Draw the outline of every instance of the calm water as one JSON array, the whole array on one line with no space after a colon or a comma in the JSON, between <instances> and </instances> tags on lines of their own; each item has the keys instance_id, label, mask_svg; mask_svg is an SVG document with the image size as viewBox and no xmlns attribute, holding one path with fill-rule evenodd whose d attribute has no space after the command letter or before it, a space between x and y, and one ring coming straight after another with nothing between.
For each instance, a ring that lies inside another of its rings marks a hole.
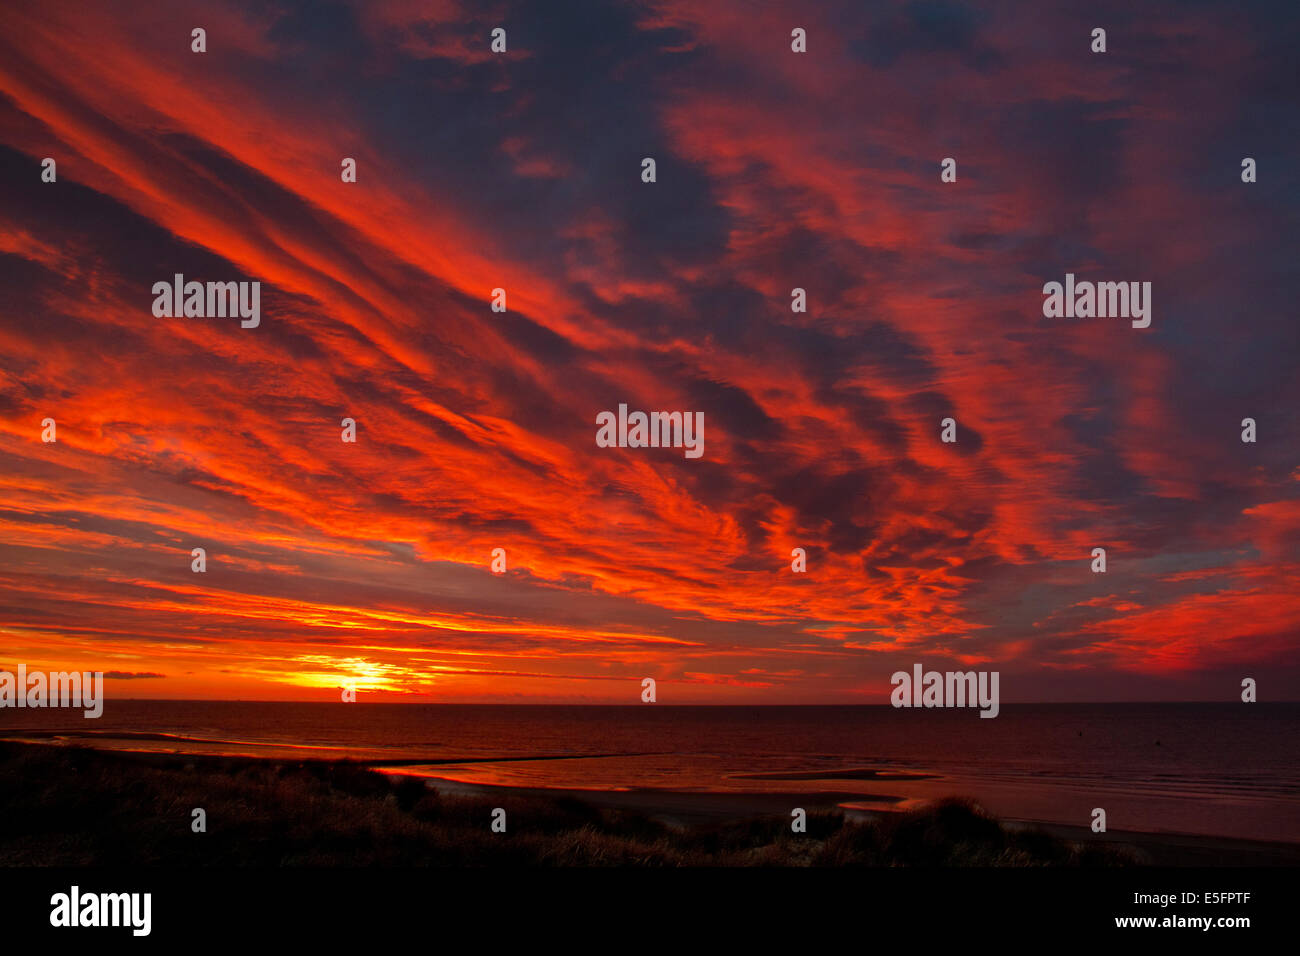
<instances>
[{"instance_id":1,"label":"calm water","mask_svg":"<svg viewBox=\"0 0 1300 956\"><path fill-rule=\"evenodd\" d=\"M972 795L998 816L1086 826L1093 807L1105 807L1110 830L1168 831L1300 842L1300 704L1232 704L1004 705L998 719L980 719L974 710L897 710L890 707L607 707L415 705L117 701L93 722L66 710L0 710L0 737L22 738L25 732L67 731L63 740L120 749L465 762L402 769L469 783L582 789L847 793L844 803L872 807L886 797L902 797L904 806L947 794Z\"/></svg>"}]
</instances>

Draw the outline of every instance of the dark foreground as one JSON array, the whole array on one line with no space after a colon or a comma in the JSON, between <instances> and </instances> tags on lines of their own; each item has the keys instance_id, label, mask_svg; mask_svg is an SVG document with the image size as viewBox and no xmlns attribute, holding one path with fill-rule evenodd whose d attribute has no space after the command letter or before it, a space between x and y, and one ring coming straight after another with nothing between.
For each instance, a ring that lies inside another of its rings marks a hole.
<instances>
[{"instance_id":1,"label":"dark foreground","mask_svg":"<svg viewBox=\"0 0 1300 956\"><path fill-rule=\"evenodd\" d=\"M952 799L918 811L880 814L871 819L851 819L835 809L809 809L806 833L792 833L788 812L729 818L678 826L631 806L598 806L574 796L504 789L489 793L440 792L418 778L382 774L348 762L310 761L290 763L240 758L126 754L78 748L0 742L0 866L393 866L620 866L643 867L706 866L937 866L1060 867L1158 865L1292 865L1300 860L1300 847L1147 834L1120 835L1003 825L966 800ZM492 832L493 810L506 811L506 833ZM195 808L206 811L206 833L192 831Z\"/></svg>"}]
</instances>

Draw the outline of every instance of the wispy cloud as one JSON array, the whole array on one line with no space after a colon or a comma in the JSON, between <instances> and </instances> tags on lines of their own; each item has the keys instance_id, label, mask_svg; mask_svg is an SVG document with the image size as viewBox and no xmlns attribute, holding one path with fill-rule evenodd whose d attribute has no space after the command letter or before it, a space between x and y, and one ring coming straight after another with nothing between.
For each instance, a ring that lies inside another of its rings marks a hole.
<instances>
[{"instance_id":1,"label":"wispy cloud","mask_svg":"<svg viewBox=\"0 0 1300 956\"><path fill-rule=\"evenodd\" d=\"M679 686L661 701L885 700L895 666L918 658L999 663L1007 697L1228 696L1246 667L1271 671L1281 693L1300 693L1300 500L1296 379L1294 103L1280 96L1298 27L1267 3L1222 12L1174 3L1103 9L1113 53L1093 56L1075 20L1045 11L1028 21L1013 6L940 2L876 5L594 4L560 14L507 3L489 19L458 3L171 7L158 11L14 2L0 15L0 651L39 665L146 668L160 695L321 696L341 685L445 699L630 700L645 675ZM1040 287L1068 272L1154 283L1153 327L1042 317ZM595 414L618 405L705 412L706 458L594 447ZM261 327L214 319L153 319L151 284L174 275L263 282ZM1259 158L1261 182L1243 186L1236 171L1245 155ZM488 32L509 27L509 55L488 54ZM202 20L209 52L190 53L189 31ZM1260 421L1258 444L1237 439L1245 416ZM808 54L788 51L794 25L808 30ZM58 158L58 184L39 182L43 157ZM940 418L959 422L955 446L938 441ZM807 549L808 574L790 573L792 548ZM358 159L358 183L340 181L342 157ZM642 157L658 160L658 183L640 182ZM1096 546L1108 548L1108 573L1088 571ZM957 183L938 180L944 156L958 159ZM339 441L344 416L359 423L356 445ZM191 548L207 549L207 573L190 572ZM58 443L39 441L44 417L58 420ZM488 571L495 547L507 549L509 572ZM807 289L808 312L791 312L791 288ZM508 290L507 313L488 308L495 287Z\"/></svg>"}]
</instances>

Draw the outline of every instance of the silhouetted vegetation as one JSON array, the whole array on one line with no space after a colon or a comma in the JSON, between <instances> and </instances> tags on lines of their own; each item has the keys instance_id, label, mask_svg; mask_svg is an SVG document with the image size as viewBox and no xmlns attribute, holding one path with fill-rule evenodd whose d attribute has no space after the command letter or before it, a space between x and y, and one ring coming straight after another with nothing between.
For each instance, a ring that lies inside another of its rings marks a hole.
<instances>
[{"instance_id":1,"label":"silhouetted vegetation","mask_svg":"<svg viewBox=\"0 0 1300 956\"><path fill-rule=\"evenodd\" d=\"M949 800L916 812L888 815L872 822L854 822L838 812L809 813L806 834L791 833L789 818L767 817L678 829L636 812L597 809L573 798L548 798L522 793L489 797L443 795L414 778L388 776L349 762L294 763L186 756L132 755L72 748L0 743L0 865L91 865L102 864L294 866L377 865L406 866L967 866L1114 865L1134 862L1129 855L1113 847L1073 844L1041 831L1010 831L970 802ZM492 807L505 806L509 818L506 834L490 832ZM207 833L191 832L192 809L205 809Z\"/></svg>"}]
</instances>

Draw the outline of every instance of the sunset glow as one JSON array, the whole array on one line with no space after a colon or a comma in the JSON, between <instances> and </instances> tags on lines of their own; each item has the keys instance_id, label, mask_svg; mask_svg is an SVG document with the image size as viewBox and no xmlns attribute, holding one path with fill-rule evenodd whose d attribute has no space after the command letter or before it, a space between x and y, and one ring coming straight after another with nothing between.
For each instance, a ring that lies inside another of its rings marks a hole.
<instances>
[{"instance_id":1,"label":"sunset glow","mask_svg":"<svg viewBox=\"0 0 1300 956\"><path fill-rule=\"evenodd\" d=\"M1300 386L1294 238L1300 225L1293 103L1258 79L1277 66L1276 40L1221 9L1181 6L1144 14L1141 64L1120 52L1097 62L1070 31L950 3L884 5L843 32L832 9L666 2L578 17L512 12L509 56L490 56L485 39L500 17L457 4L386 1L305 12L235 4L204 7L208 53L189 51L193 13L158 5L82 8L16 1L0 11L0 668L103 670L112 697L326 700L353 686L362 700L637 703L642 677L656 678L660 703L887 703L894 670L964 666L999 670L1004 701L1233 700L1248 675L1271 700L1300 698ZM1043 317L1042 285L1067 273L1153 283L1153 323ZM260 327L225 318L154 318L150 287L174 276L262 282ZM705 451L597 447L597 414L617 407L703 411ZM794 23L811 37L808 57L788 53ZM1259 159L1260 182L1240 182L1241 157ZM57 183L41 183L42 158L57 159ZM357 183L340 181L342 158L357 159ZM640 181L642 157L657 159L657 182ZM952 416L959 440L940 442L940 420ZM1258 442L1240 441L1244 417L1258 421ZM791 549L806 549L807 573L791 572ZM958 181L940 182L940 160L952 156ZM339 440L343 418L356 419L356 444ZM1095 547L1107 549L1106 574L1088 566ZM791 312L793 288L807 290L807 312ZM492 289L506 289L508 312L491 310ZM506 549L507 571L492 573L493 548Z\"/></svg>"}]
</instances>

